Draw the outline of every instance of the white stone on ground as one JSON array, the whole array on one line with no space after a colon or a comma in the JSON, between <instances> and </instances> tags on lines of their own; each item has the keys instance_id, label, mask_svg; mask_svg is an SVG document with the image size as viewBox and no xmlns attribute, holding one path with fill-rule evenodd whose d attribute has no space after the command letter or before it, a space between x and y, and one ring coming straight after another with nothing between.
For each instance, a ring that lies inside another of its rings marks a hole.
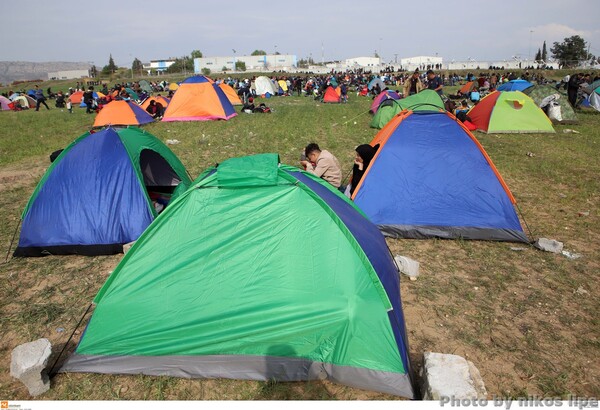
<instances>
[{"instance_id":1,"label":"white stone on ground","mask_svg":"<svg viewBox=\"0 0 600 410\"><path fill-rule=\"evenodd\" d=\"M20 380L28 388L30 396L37 396L42 394L50 389L50 381L45 369L51 354L51 344L47 339L43 338L35 341L23 344L16 347L12 350L10 372L11 376Z\"/></svg>"},{"instance_id":2,"label":"white stone on ground","mask_svg":"<svg viewBox=\"0 0 600 410\"><path fill-rule=\"evenodd\" d=\"M423 382L422 394L424 400L439 400L444 397L458 399L482 399L486 398L487 394L483 380L478 370L473 363L458 355L429 352L424 352L424 364L422 372Z\"/></svg>"}]
</instances>

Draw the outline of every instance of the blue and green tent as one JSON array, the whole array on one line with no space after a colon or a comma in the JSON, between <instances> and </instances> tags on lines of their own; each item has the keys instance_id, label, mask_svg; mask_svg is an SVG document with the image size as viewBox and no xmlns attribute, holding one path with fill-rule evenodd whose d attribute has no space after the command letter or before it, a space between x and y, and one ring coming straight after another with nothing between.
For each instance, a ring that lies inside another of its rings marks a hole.
<instances>
[{"instance_id":1,"label":"blue and green tent","mask_svg":"<svg viewBox=\"0 0 600 410\"><path fill-rule=\"evenodd\" d=\"M95 310L74 354L67 361L60 371L126 374L164 375L182 377L293 381L327 379L351 386L413 398L414 394L400 294L398 271L381 234L346 197L322 180L296 168L280 165L277 154L262 154L254 156L230 159L206 171L158 217L122 260L94 299Z\"/></svg>"},{"instance_id":2,"label":"blue and green tent","mask_svg":"<svg viewBox=\"0 0 600 410\"><path fill-rule=\"evenodd\" d=\"M41 256L55 254L73 254L92 255L120 253L124 244L136 240L158 215L153 202L162 202L161 206L168 204L168 199L182 182L180 189L189 186L191 182L183 165L171 150L154 136L137 128L114 129L109 127L98 132L84 134L64 149L47 170L31 196L22 214L22 227L18 246L14 253L15 256Z\"/></svg>"}]
</instances>

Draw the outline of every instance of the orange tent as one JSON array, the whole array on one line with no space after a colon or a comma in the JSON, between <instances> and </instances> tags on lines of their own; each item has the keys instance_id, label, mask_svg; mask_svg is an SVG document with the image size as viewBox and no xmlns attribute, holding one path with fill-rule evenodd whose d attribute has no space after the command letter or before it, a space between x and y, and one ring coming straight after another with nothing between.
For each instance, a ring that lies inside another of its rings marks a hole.
<instances>
[{"instance_id":1,"label":"orange tent","mask_svg":"<svg viewBox=\"0 0 600 410\"><path fill-rule=\"evenodd\" d=\"M228 99L232 105L242 105L242 103L239 97L236 92L232 87L225 83L220 83L218 86L225 94Z\"/></svg>"},{"instance_id":2,"label":"orange tent","mask_svg":"<svg viewBox=\"0 0 600 410\"><path fill-rule=\"evenodd\" d=\"M168 122L173 121L201 121L216 120L220 119L227 120L237 115L237 113L225 94L210 78L199 75L188 78L181 83L170 102L166 110L162 121Z\"/></svg>"},{"instance_id":3,"label":"orange tent","mask_svg":"<svg viewBox=\"0 0 600 410\"><path fill-rule=\"evenodd\" d=\"M340 94L331 86L329 86L325 91L323 99L324 104L325 103L339 103L341 102L340 98Z\"/></svg>"},{"instance_id":4,"label":"orange tent","mask_svg":"<svg viewBox=\"0 0 600 410\"><path fill-rule=\"evenodd\" d=\"M80 104L83 98L83 91L77 91L75 92L69 96L69 101L73 104Z\"/></svg>"},{"instance_id":5,"label":"orange tent","mask_svg":"<svg viewBox=\"0 0 600 410\"><path fill-rule=\"evenodd\" d=\"M164 97L160 96L152 96L148 98L141 104L141 107L145 110L146 110L152 100L157 101L155 102L159 103L166 109L170 101L170 100Z\"/></svg>"},{"instance_id":6,"label":"orange tent","mask_svg":"<svg viewBox=\"0 0 600 410\"><path fill-rule=\"evenodd\" d=\"M95 119L93 127L114 126L142 125L154 121L153 117L142 108L134 102L122 100L117 100L109 103L100 110Z\"/></svg>"}]
</instances>

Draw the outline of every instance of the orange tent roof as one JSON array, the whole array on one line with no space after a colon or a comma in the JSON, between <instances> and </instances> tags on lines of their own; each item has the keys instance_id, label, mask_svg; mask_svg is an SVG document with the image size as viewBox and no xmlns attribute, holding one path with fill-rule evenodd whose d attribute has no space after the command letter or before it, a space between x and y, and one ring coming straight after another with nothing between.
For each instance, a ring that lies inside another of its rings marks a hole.
<instances>
[{"instance_id":1,"label":"orange tent roof","mask_svg":"<svg viewBox=\"0 0 600 410\"><path fill-rule=\"evenodd\" d=\"M154 121L151 115L138 105L130 101L121 100L117 100L109 103L100 110L95 119L93 127L99 127L111 125L125 126L128 125L142 125Z\"/></svg>"},{"instance_id":2,"label":"orange tent roof","mask_svg":"<svg viewBox=\"0 0 600 410\"><path fill-rule=\"evenodd\" d=\"M232 87L225 83L220 83L218 86L225 94L227 98L233 106L234 105L242 105L242 103L239 97L236 92Z\"/></svg>"}]
</instances>

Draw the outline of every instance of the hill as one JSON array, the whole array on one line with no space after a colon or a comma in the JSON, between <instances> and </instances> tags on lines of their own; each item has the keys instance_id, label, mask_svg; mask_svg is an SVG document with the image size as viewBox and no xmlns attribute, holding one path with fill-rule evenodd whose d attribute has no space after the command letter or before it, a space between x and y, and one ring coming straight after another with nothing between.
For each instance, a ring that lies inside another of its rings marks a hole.
<instances>
[{"instance_id":1,"label":"hill","mask_svg":"<svg viewBox=\"0 0 600 410\"><path fill-rule=\"evenodd\" d=\"M18 80L31 80L38 79L47 80L47 74L51 72L67 70L88 69L91 64L84 62L37 62L15 61L0 61L0 83L5 84Z\"/></svg>"}]
</instances>

